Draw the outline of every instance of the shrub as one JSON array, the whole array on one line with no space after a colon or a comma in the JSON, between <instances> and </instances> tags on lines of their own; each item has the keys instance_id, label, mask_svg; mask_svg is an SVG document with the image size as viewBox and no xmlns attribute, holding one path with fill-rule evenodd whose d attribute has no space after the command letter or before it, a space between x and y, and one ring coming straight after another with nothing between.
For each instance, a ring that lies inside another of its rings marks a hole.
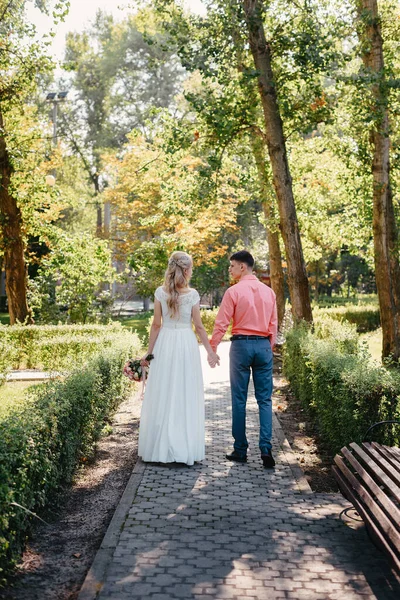
<instances>
[{"instance_id":1,"label":"shrub","mask_svg":"<svg viewBox=\"0 0 400 600\"><path fill-rule=\"evenodd\" d=\"M216 308L211 310L205 309L207 310L201 310L201 316L202 322L205 328L208 335L211 336L213 331L214 326L217 314L219 309ZM231 331L233 325L229 325L228 329L225 335L224 334L223 340L229 339L232 334Z\"/></svg>"},{"instance_id":2,"label":"shrub","mask_svg":"<svg viewBox=\"0 0 400 600\"><path fill-rule=\"evenodd\" d=\"M0 416L0 581L9 572L22 550L32 522L31 516L25 509L37 513L56 500L61 486L70 483L79 462L93 452L94 445L106 421L129 391L131 385L122 374L122 366L128 356L140 351L138 337L132 337L130 344L124 343L109 349L93 358L84 366L76 370L64 381L55 381L31 388L30 393L24 402L18 403Z\"/></svg>"},{"instance_id":3,"label":"shrub","mask_svg":"<svg viewBox=\"0 0 400 600\"><path fill-rule=\"evenodd\" d=\"M380 314L379 309L374 303L369 305L359 305L333 306L330 308L324 308L314 309L314 316L316 321L325 316L341 322L346 321L355 325L359 333L376 330L380 325Z\"/></svg>"},{"instance_id":4,"label":"shrub","mask_svg":"<svg viewBox=\"0 0 400 600\"><path fill-rule=\"evenodd\" d=\"M319 339L329 339L343 352L351 354L356 354L359 349L359 339L355 325L345 321L338 322L328 314L325 316L321 316L315 320L314 327L314 334Z\"/></svg>"},{"instance_id":5,"label":"shrub","mask_svg":"<svg viewBox=\"0 0 400 600\"><path fill-rule=\"evenodd\" d=\"M351 331L348 343L345 342L345 329L338 336L338 329L334 330L334 336L325 335L323 340L321 330L315 335L307 327L301 326L287 333L284 351L284 371L295 393L316 423L329 449L333 455L342 447L353 441L360 442L364 433L370 425L381 420L400 419L400 379L398 374L371 362L370 357L359 344L355 349ZM383 429L379 435L380 441L391 444L400 442L400 431L394 434L390 429ZM342 324L337 324L337 328L343 328Z\"/></svg>"},{"instance_id":6,"label":"shrub","mask_svg":"<svg viewBox=\"0 0 400 600\"><path fill-rule=\"evenodd\" d=\"M96 321L111 307L112 299L109 292L101 291L101 284L115 280L115 271L111 265L112 261L111 252L106 241L95 237L88 233L68 234L61 230L56 234L53 230L52 251L42 258L37 276L30 283L30 304L33 309L35 316L45 323L52 322L59 320L74 323Z\"/></svg>"},{"instance_id":7,"label":"shrub","mask_svg":"<svg viewBox=\"0 0 400 600\"><path fill-rule=\"evenodd\" d=\"M9 335L8 334L8 326L0 326L0 386L5 382L7 374L12 368L17 359L17 352L12 343Z\"/></svg>"},{"instance_id":8,"label":"shrub","mask_svg":"<svg viewBox=\"0 0 400 600\"><path fill-rule=\"evenodd\" d=\"M34 325L28 326L18 325L0 328L0 340L6 340L8 351L9 359L16 369L23 365L29 368L43 368L54 370L67 368L79 358L80 362L116 342L118 343L125 339L129 344L129 339L132 334L118 322L114 322L107 325Z\"/></svg>"}]
</instances>

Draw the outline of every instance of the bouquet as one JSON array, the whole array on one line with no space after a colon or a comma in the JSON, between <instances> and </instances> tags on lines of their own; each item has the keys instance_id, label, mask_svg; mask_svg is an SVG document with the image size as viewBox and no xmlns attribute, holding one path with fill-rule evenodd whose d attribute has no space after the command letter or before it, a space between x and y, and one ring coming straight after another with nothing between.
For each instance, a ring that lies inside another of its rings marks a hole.
<instances>
[{"instance_id":1,"label":"bouquet","mask_svg":"<svg viewBox=\"0 0 400 600\"><path fill-rule=\"evenodd\" d=\"M148 370L148 367L142 367L140 363L141 359L131 359L126 362L124 366L123 373L131 380L136 382L145 381ZM150 362L154 357L153 353L146 356L146 361Z\"/></svg>"}]
</instances>

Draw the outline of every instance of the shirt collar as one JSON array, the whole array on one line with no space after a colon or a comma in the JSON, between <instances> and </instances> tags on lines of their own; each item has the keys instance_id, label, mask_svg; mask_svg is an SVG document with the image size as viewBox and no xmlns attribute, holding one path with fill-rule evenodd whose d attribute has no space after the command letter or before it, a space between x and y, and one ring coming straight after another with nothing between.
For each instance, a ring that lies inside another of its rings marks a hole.
<instances>
[{"instance_id":1,"label":"shirt collar","mask_svg":"<svg viewBox=\"0 0 400 600\"><path fill-rule=\"evenodd\" d=\"M244 276L238 281L251 280L257 279L257 277L253 274L249 274Z\"/></svg>"}]
</instances>

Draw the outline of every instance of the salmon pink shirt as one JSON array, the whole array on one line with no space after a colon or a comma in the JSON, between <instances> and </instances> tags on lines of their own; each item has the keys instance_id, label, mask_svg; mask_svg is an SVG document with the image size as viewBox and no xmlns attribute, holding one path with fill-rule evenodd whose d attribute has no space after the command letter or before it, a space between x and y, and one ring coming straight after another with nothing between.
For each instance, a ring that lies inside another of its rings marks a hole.
<instances>
[{"instance_id":1,"label":"salmon pink shirt","mask_svg":"<svg viewBox=\"0 0 400 600\"><path fill-rule=\"evenodd\" d=\"M277 334L277 316L276 297L273 290L258 280L256 276L250 274L243 277L225 292L215 323L213 334L210 342L213 349L217 347L225 333L231 320L233 319L232 335L256 335L269 337L272 349L275 345Z\"/></svg>"}]
</instances>

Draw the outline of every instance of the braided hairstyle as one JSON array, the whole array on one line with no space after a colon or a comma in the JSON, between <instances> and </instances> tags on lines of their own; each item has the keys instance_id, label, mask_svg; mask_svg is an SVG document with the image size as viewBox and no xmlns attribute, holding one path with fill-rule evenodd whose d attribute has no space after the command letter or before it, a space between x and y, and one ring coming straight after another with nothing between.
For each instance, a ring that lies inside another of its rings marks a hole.
<instances>
[{"instance_id":1,"label":"braided hairstyle","mask_svg":"<svg viewBox=\"0 0 400 600\"><path fill-rule=\"evenodd\" d=\"M169 295L167 302L167 305L173 317L179 313L179 290L183 289L188 286L189 280L184 272L192 266L192 258L186 253L182 251L174 251L170 257L168 263L168 267L165 273L164 286L165 289Z\"/></svg>"}]
</instances>

